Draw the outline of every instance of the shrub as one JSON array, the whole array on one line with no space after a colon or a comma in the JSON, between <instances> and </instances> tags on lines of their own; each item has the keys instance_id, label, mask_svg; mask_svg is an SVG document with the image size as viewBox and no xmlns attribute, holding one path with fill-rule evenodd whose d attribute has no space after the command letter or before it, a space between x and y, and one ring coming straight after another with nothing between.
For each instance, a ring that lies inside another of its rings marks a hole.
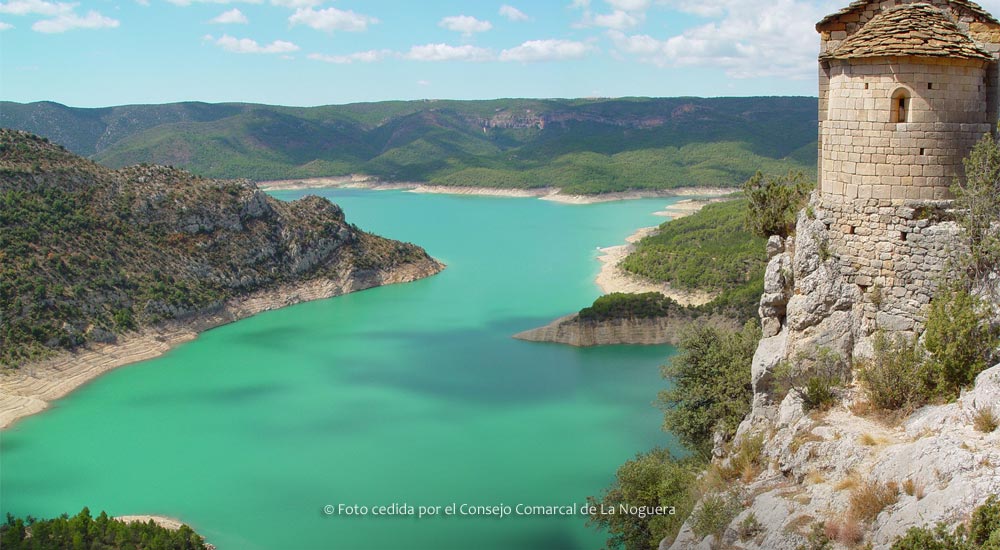
<instances>
[{"instance_id":1,"label":"shrub","mask_svg":"<svg viewBox=\"0 0 1000 550\"><path fill-rule=\"evenodd\" d=\"M778 389L781 393L796 392L803 401L803 409L808 412L815 410L826 410L836 403L837 398L836 389L845 383L845 373L849 370L841 356L828 348L823 347L818 350L816 357L810 360L803 353L798 356L794 365L784 362L774 371Z\"/></svg>"},{"instance_id":2,"label":"shrub","mask_svg":"<svg viewBox=\"0 0 1000 550\"><path fill-rule=\"evenodd\" d=\"M703 538L709 535L721 536L724 530L740 511L740 505L736 498L728 494L714 494L703 498L700 506L691 514L691 527L696 536Z\"/></svg>"},{"instance_id":3,"label":"shrub","mask_svg":"<svg viewBox=\"0 0 1000 550\"><path fill-rule=\"evenodd\" d=\"M874 335L873 341L874 355L862 363L859 374L865 394L872 405L879 409L893 411L919 405L926 400L926 391L920 381L923 353L919 348L902 335L898 335L892 341L884 332L880 331Z\"/></svg>"},{"instance_id":4,"label":"shrub","mask_svg":"<svg viewBox=\"0 0 1000 550\"><path fill-rule=\"evenodd\" d=\"M617 469L615 481L599 498L587 497L590 505L619 511L619 505L655 507L660 506L675 506L676 515L655 515L643 517L631 514L591 514L588 524L606 529L610 534L607 544L607 548L646 549L657 546L662 538L674 538L693 507L696 499L692 491L702 464L692 459L676 460L667 449L655 449L646 453L641 453Z\"/></svg>"},{"instance_id":5,"label":"shrub","mask_svg":"<svg viewBox=\"0 0 1000 550\"><path fill-rule=\"evenodd\" d=\"M989 274L1000 270L1000 227L996 222L1000 217L1000 147L991 135L987 134L977 144L964 161L966 176L964 180L957 180L952 190L956 198L955 203L958 221L963 230L962 234L969 249L969 254L963 256L961 266L973 286L990 283Z\"/></svg>"},{"instance_id":6,"label":"shrub","mask_svg":"<svg viewBox=\"0 0 1000 550\"><path fill-rule=\"evenodd\" d=\"M829 550L832 546L832 541L826 533L825 525L821 522L815 522L806 538L806 542L797 546L795 550Z\"/></svg>"},{"instance_id":7,"label":"shrub","mask_svg":"<svg viewBox=\"0 0 1000 550\"><path fill-rule=\"evenodd\" d=\"M759 521L754 513L750 512L738 525L736 531L737 536L741 542L746 542L757 537L764 532L763 526Z\"/></svg>"},{"instance_id":8,"label":"shrub","mask_svg":"<svg viewBox=\"0 0 1000 550\"><path fill-rule=\"evenodd\" d=\"M925 345L929 355L925 375L925 382L934 387L934 392L948 399L957 396L960 389L973 383L976 376L991 364L1000 340L1000 333L995 326L991 326L988 305L962 289L949 289L932 299L925 332Z\"/></svg>"},{"instance_id":9,"label":"shrub","mask_svg":"<svg viewBox=\"0 0 1000 550\"><path fill-rule=\"evenodd\" d=\"M752 396L750 367L753 355L760 337L760 330L756 322L750 321L739 331L726 331L703 325L696 326L682 336L680 350L663 369L664 376L673 380L673 388L660 392L658 400L665 411L664 428L676 434L687 447L707 457L711 454L714 433L719 432L727 439L731 438L742 419L749 412Z\"/></svg>"},{"instance_id":10,"label":"shrub","mask_svg":"<svg viewBox=\"0 0 1000 550\"><path fill-rule=\"evenodd\" d=\"M745 218L745 225L750 232L760 237L766 238L772 235L786 236L791 233L794 225L796 212L803 207L813 186L805 180L803 174L790 172L785 176L764 175L758 172L744 184L743 191L748 201L748 207Z\"/></svg>"},{"instance_id":11,"label":"shrub","mask_svg":"<svg viewBox=\"0 0 1000 550\"><path fill-rule=\"evenodd\" d=\"M881 484L873 481L867 481L859 484L852 489L849 499L849 516L858 521L867 522L875 519L884 508L896 503L898 499L899 487L893 482Z\"/></svg>"},{"instance_id":12,"label":"shrub","mask_svg":"<svg viewBox=\"0 0 1000 550\"><path fill-rule=\"evenodd\" d=\"M911 528L905 535L894 542L891 550L1000 550L1000 499L994 494L982 505L973 512L967 529L961 525L951 531L942 523L933 528Z\"/></svg>"}]
</instances>

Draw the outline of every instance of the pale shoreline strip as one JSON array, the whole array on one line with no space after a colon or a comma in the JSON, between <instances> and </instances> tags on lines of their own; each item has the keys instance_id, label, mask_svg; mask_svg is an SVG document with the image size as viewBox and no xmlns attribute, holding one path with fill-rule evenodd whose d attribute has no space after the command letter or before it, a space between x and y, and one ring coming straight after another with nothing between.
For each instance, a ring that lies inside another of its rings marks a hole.
<instances>
[{"instance_id":1,"label":"pale shoreline strip","mask_svg":"<svg viewBox=\"0 0 1000 550\"><path fill-rule=\"evenodd\" d=\"M53 357L21 368L15 371L0 373L0 429L9 428L16 420L45 410L51 402L64 396L88 382L113 369L160 356L179 344L192 340L201 332L267 311L309 301L328 298L377 286L414 281L439 272L444 266L433 259L417 264L409 264L362 279L345 276L337 279L323 278L257 292L246 297L228 301L218 309L120 336L118 342L111 344L96 344L78 352L62 352Z\"/></svg>"},{"instance_id":2,"label":"pale shoreline strip","mask_svg":"<svg viewBox=\"0 0 1000 550\"><path fill-rule=\"evenodd\" d=\"M152 521L159 526L169 530L178 530L185 524L177 519L164 516L152 515L123 515L113 517L113 519L123 522L127 524L134 523L146 523Z\"/></svg>"},{"instance_id":3,"label":"pale shoreline strip","mask_svg":"<svg viewBox=\"0 0 1000 550\"><path fill-rule=\"evenodd\" d=\"M568 195L553 187L545 187L529 189L515 189L473 186L445 186L414 182L385 183L369 177L356 175L352 176L265 181L258 182L256 186L265 191L304 190L329 188L383 190L403 190L414 193L527 198L534 198L567 204L591 204L623 200L688 196L717 197L732 194L737 189L686 187L664 190L642 190L606 193L595 195Z\"/></svg>"},{"instance_id":4,"label":"pale shoreline strip","mask_svg":"<svg viewBox=\"0 0 1000 550\"><path fill-rule=\"evenodd\" d=\"M600 288L603 294L620 293L636 293L657 292L676 301L682 305L703 305L715 298L717 294L701 291L694 291L674 289L669 284L655 281L627 272L619 266L622 261L635 250L635 244L645 237L658 233L658 226L640 228L626 239L626 244L608 247L599 249L602 255L598 258L602 265L595 281ZM696 199L686 199L671 205L654 214L676 219L695 213L706 205L719 199L702 200Z\"/></svg>"}]
</instances>

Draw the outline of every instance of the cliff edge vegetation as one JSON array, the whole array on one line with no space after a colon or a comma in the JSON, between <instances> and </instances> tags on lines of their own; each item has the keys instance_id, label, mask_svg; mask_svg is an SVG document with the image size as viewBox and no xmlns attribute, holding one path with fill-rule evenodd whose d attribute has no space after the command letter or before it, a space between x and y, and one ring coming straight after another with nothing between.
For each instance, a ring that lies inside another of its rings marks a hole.
<instances>
[{"instance_id":1,"label":"cliff edge vegetation","mask_svg":"<svg viewBox=\"0 0 1000 550\"><path fill-rule=\"evenodd\" d=\"M14 369L59 352L91 344L113 343L123 336L167 322L181 322L220 311L228 305L261 292L317 281L337 281L341 292L374 286L405 270L409 280L437 272L442 267L419 247L371 235L348 223L339 207L314 195L291 203L272 199L247 180L212 180L167 167L144 165L112 170L77 156L43 138L12 130L0 131L0 365Z\"/></svg>"}]
</instances>

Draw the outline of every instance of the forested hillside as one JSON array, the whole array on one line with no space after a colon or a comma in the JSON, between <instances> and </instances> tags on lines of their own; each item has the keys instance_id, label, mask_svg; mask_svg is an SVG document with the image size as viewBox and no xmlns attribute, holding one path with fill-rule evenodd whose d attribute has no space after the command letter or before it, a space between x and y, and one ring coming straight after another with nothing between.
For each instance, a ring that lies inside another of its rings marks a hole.
<instances>
[{"instance_id":1,"label":"forested hillside","mask_svg":"<svg viewBox=\"0 0 1000 550\"><path fill-rule=\"evenodd\" d=\"M206 177L249 178L258 180L362 174L388 181L417 181L437 184L515 188L557 186L570 193L595 193L633 189L661 189L685 186L737 186L758 170L775 174L793 169L814 173L816 155L816 98L771 97L767 98L647 98L558 100L422 101L369 103L302 108L246 104L181 103L161 105L136 105L91 109L73 108L49 102L25 104L0 102L0 126L28 130L113 168L148 162L180 167Z\"/></svg>"},{"instance_id":2,"label":"forested hillside","mask_svg":"<svg viewBox=\"0 0 1000 550\"><path fill-rule=\"evenodd\" d=\"M355 289L378 285L384 274L403 267L416 267L430 275L441 268L420 247L371 235L347 223L340 207L313 195L294 202L276 201L245 180L210 180L167 167L141 166L112 170L81 158L43 139L23 132L0 130L0 367L22 365L58 349L70 349L88 342L111 342L119 334L167 320L183 318L221 306L226 300L281 285L323 278L348 282Z\"/></svg>"}]
</instances>

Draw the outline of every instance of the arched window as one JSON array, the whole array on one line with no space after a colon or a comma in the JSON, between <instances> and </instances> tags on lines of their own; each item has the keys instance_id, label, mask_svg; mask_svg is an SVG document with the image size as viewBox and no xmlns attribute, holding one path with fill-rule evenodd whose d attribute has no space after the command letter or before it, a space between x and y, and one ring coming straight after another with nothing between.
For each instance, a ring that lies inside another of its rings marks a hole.
<instances>
[{"instance_id":1,"label":"arched window","mask_svg":"<svg viewBox=\"0 0 1000 550\"><path fill-rule=\"evenodd\" d=\"M910 93L904 88L899 88L892 94L890 120L894 123L904 123L908 121L908 113L910 106Z\"/></svg>"}]
</instances>

